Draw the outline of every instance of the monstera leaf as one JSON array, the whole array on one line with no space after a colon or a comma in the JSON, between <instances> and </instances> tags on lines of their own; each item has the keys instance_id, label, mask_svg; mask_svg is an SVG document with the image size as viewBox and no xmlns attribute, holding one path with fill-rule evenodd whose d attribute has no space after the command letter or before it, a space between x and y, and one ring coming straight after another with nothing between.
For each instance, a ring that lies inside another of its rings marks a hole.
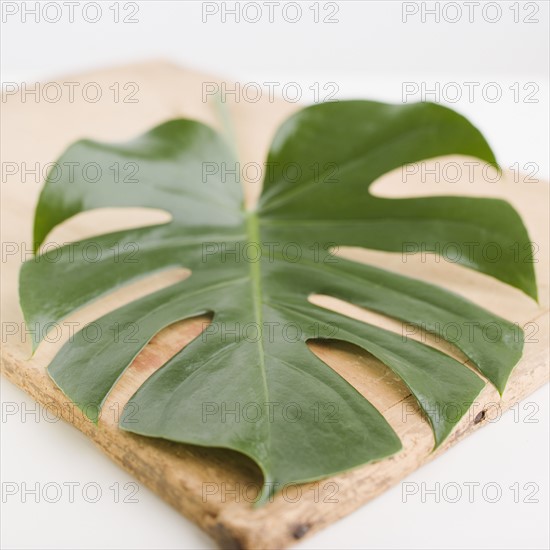
<instances>
[{"instance_id":1,"label":"monstera leaf","mask_svg":"<svg viewBox=\"0 0 550 550\"><path fill-rule=\"evenodd\" d=\"M54 227L78 213L102 207L148 207L165 210L173 216L169 223L104 234L79 243L133 255L137 262L114 262L107 253L97 262L87 262L71 253L70 244L55 251L55 263L43 255L22 265L20 286L22 308L29 326L58 322L71 312L127 283L157 271L182 266L191 270L190 278L129 303L95 321L101 335L93 341L81 331L63 347L49 366L49 374L62 391L93 419L112 388L143 347L160 330L177 321L209 312L213 324L150 377L132 397L133 409L121 418L121 429L179 442L234 449L252 458L263 471L268 494L285 483L313 480L394 454L401 449L400 440L381 414L355 389L308 349L308 339L341 340L361 347L389 367L408 387L432 426L436 447L445 439L485 385L483 379L466 366L434 348L312 304L308 299L312 293L332 296L435 333L449 322L468 328L453 342L501 393L522 352L523 334L517 327L457 295L424 282L334 256L331 248L348 245L401 253L404 241L425 244L427 250L453 242L470 251L458 260L464 265L505 282L536 298L533 264L516 260L513 250L529 248L529 238L520 217L507 202L486 198L440 197L397 199L376 198L369 191L370 184L384 173L406 164L448 154L469 155L495 165L494 155L479 131L459 114L435 104L392 105L363 101L325 103L302 110L286 121L276 133L267 159L263 192L255 210L245 211L240 185L222 169L236 166L230 147L208 126L189 120L170 120L128 143L108 144L85 140L72 144L59 160L61 166L99 165L97 181L86 181L79 170L48 176L36 209L34 239L35 251ZM135 180L114 182L110 166L134 162L138 169ZM502 253L498 262L482 253L487 243L496 243ZM449 404L460 408L460 414L444 414ZM111 328L122 327L116 343Z\"/></svg>"}]
</instances>

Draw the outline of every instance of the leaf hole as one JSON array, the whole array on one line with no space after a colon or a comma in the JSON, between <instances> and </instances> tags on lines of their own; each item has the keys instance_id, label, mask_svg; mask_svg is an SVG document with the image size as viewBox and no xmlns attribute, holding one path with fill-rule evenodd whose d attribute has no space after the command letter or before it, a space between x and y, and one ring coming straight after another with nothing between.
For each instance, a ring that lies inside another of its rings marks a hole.
<instances>
[{"instance_id":1,"label":"leaf hole","mask_svg":"<svg viewBox=\"0 0 550 550\"><path fill-rule=\"evenodd\" d=\"M403 254L399 252L389 252L363 249L358 247L340 247L335 253L336 259L340 257L357 262L370 265L411 278L417 279L453 292L502 317L508 318L511 311L515 312L516 321L529 320L536 314L538 307L536 303L528 298L519 290L488 275L478 272L434 254L428 253Z\"/></svg>"},{"instance_id":2,"label":"leaf hole","mask_svg":"<svg viewBox=\"0 0 550 550\"><path fill-rule=\"evenodd\" d=\"M212 321L213 315L202 315L173 323L159 331L138 354L113 387L104 404L104 409L122 410L132 396L147 379L205 330ZM113 417L112 421L117 424L119 419Z\"/></svg>"},{"instance_id":3,"label":"leaf hole","mask_svg":"<svg viewBox=\"0 0 550 550\"><path fill-rule=\"evenodd\" d=\"M499 175L496 168L481 160L463 155L448 155L406 164L383 175L374 181L369 188L369 193L379 198L395 199L434 196L476 196L481 197L501 195L501 184L506 175ZM513 174L509 173L507 177L513 178Z\"/></svg>"},{"instance_id":4,"label":"leaf hole","mask_svg":"<svg viewBox=\"0 0 550 550\"><path fill-rule=\"evenodd\" d=\"M170 268L138 279L104 295L85 305L59 322L51 323L35 355L38 358L43 358L48 362L52 360L54 356L72 335L104 315L133 301L180 282L190 276L191 270L184 268ZM30 347L30 336L27 340ZM27 327L29 331L34 327Z\"/></svg>"},{"instance_id":5,"label":"leaf hole","mask_svg":"<svg viewBox=\"0 0 550 550\"><path fill-rule=\"evenodd\" d=\"M437 349L463 363L467 362L467 357L457 347L438 336L425 330L420 327L413 327L409 324L377 312L358 306L337 298L325 295L316 294L309 297L310 302L320 307L375 326L399 335L404 342L411 339Z\"/></svg>"},{"instance_id":6,"label":"leaf hole","mask_svg":"<svg viewBox=\"0 0 550 550\"><path fill-rule=\"evenodd\" d=\"M53 245L60 246L64 244L123 230L159 225L169 223L172 219L172 215L167 211L160 209L135 207L99 208L79 213L55 227L47 237L41 248L42 251L46 245L50 250Z\"/></svg>"}]
</instances>

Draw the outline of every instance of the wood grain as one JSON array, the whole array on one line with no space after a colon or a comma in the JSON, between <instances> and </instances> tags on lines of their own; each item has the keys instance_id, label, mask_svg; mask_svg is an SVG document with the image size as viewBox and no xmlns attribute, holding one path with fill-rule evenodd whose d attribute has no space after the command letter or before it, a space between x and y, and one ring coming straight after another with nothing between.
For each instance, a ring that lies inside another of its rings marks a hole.
<instances>
[{"instance_id":1,"label":"wood grain","mask_svg":"<svg viewBox=\"0 0 550 550\"><path fill-rule=\"evenodd\" d=\"M544 384L548 379L548 185L541 183L515 183L509 176L496 183L464 177L452 185L410 178L404 181L399 170L387 175L374 185L375 192L389 197L434 194L457 194L505 197L519 210L538 249L537 273L541 303L537 304L517 291L485 276L432 257L413 256L404 261L401 255L354 249L340 250L341 255L440 284L521 325L530 324L524 356L514 371L502 400L489 385L438 452L431 453L434 437L406 388L387 368L365 352L348 345L311 344L312 350L339 372L382 412L403 441L404 449L398 455L326 480L288 489L263 508L255 509L250 503L261 480L257 466L237 453L149 439L118 430L117 417L130 396L152 372L203 329L206 317L177 323L160 332L137 358L112 391L97 427L69 403L48 377L44 368L69 335L67 327L51 332L32 359L17 299L17 279L20 263L29 256L32 216L43 178L22 174L23 162L28 170L55 160L69 143L83 136L110 141L128 139L162 121L174 117L196 118L232 135L242 162L262 162L274 129L297 106L283 102L225 103L231 128L222 120L219 103L202 100L202 84L219 80L187 71L166 63L155 62L58 80L62 82L97 83L104 93L97 103L86 102L77 94L74 101L36 102L17 94L2 99L2 160L20 168L16 174L2 176L2 371L5 376L84 433L119 464L212 536L222 548L284 548L346 515L379 494ZM112 210L81 214L54 231L48 241L58 243L156 220L138 208L113 214ZM117 306L182 278L186 270L171 270L122 289L72 315L67 322L86 323ZM403 328L393 320L321 295L313 301L398 332ZM115 102L108 88L116 82L121 87L130 81L138 85L137 103ZM414 335L468 363L460 352L421 333ZM259 192L258 184L244 182L248 201L253 203Z\"/></svg>"}]
</instances>

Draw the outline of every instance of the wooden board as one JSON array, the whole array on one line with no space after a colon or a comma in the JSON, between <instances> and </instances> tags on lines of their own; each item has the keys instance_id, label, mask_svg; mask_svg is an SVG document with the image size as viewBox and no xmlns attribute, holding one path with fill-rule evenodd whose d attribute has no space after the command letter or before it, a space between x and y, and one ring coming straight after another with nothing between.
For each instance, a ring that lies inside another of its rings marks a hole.
<instances>
[{"instance_id":1,"label":"wooden board","mask_svg":"<svg viewBox=\"0 0 550 550\"><path fill-rule=\"evenodd\" d=\"M400 170L383 177L374 187L376 192L390 197L432 194L458 194L505 197L520 211L538 248L537 274L541 299L538 305L516 290L480 274L431 257L409 256L406 263L399 254L347 249L343 255L437 283L470 298L498 314L528 327L529 337L522 360L515 369L502 400L491 386L486 387L471 410L436 454L429 454L433 445L432 433L403 384L383 365L368 354L350 346L311 345L314 351L347 379L381 411L403 441L404 449L398 455L333 478L300 487L301 495L294 503L296 493L278 494L275 501L258 510L251 507L248 486L262 482L256 465L236 453L148 439L117 430L117 413L142 382L171 355L200 332L204 318L177 323L159 333L134 362L110 394L98 427L88 422L66 399L47 376L45 366L69 335L68 330L51 332L32 359L18 304L17 279L20 262L29 257L32 217L43 177L28 172L55 160L69 143L83 136L110 141L128 139L164 120L180 116L198 119L226 131L224 107L230 119L242 163L262 162L275 127L297 106L283 102L227 103L220 111L220 102L202 100L203 83L218 80L158 62L60 79L59 83L66 91L68 82L76 83L75 91L90 83L102 90L102 98L95 103L84 100L81 92L70 101L66 92L60 101L49 102L17 93L4 98L2 105L2 160L14 174L2 174L2 372L6 377L80 429L113 459L213 537L224 548L279 548L288 546L356 509L484 424L495 414L529 395L548 380L548 186L543 183L516 183L509 177L494 184L479 178L472 184L466 176L452 184L402 177ZM54 231L48 241L58 243L133 225L155 220L135 209L121 212L103 211L81 214ZM69 317L78 326L121 304L182 278L182 272L170 271L125 288ZM333 299L317 297L323 304L398 332L403 329L398 323ZM259 191L258 185L245 181L248 201L253 201ZM429 341L464 362L466 358L453 348ZM136 103L123 102L137 86ZM120 92L118 103L114 95L117 87Z\"/></svg>"}]
</instances>

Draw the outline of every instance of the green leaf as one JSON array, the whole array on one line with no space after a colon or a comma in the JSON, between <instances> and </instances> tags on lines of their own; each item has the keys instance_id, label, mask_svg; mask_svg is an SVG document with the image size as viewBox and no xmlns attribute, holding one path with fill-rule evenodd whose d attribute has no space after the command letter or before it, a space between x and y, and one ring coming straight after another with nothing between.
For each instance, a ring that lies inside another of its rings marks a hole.
<instances>
[{"instance_id":1,"label":"green leaf","mask_svg":"<svg viewBox=\"0 0 550 550\"><path fill-rule=\"evenodd\" d=\"M409 163L448 154L468 155L496 165L494 155L479 131L459 114L435 104L393 105L362 101L319 104L296 113L279 128L269 152L263 192L256 210L244 211L241 186L223 171L236 165L230 147L211 128L189 120L172 120L125 144L107 144L86 140L73 144L58 161L61 166L95 163L102 169L96 182L85 181L80 170L47 178L35 214L34 245L36 251L53 228L76 214L97 208L141 206L166 210L173 216L169 223L101 235L78 243L83 247L91 243L102 252L100 261L86 262L67 245L55 251L55 262L47 254L23 264L20 280L21 304L29 327L58 322L82 306L134 280L173 267L188 267L193 274L187 279L134 301L94 321L98 337L91 341L83 329L65 344L49 366L50 375L63 392L95 420L108 394L135 357L156 333L174 322L207 313L212 315L212 325L150 377L132 397L132 414L122 415L121 428L148 436L200 445L231 448L252 458L262 469L266 484L263 498L283 484L320 478L398 453L401 442L384 417L343 378L310 351L306 341L318 339L348 341L382 360L406 385L432 426L436 447L446 438L483 388L484 381L465 365L430 346L311 304L311 294L330 295L437 334L448 322L469 328L452 342L501 393L523 350L523 333L518 327L450 291L382 269L332 256L330 247L348 245L402 253L404 242L434 245L479 243L470 255L461 257L463 265L499 279L536 298L536 285L532 263L514 261L513 245L529 246L529 236L519 216L507 202L494 199L443 197L386 200L369 194L369 185L382 174ZM137 181L114 181L110 166L137 163ZM492 263L479 251L488 243L497 243L503 255ZM123 250L116 263L108 250ZM131 252L136 262L123 261ZM115 342L113 327L121 327ZM34 336L33 349L41 338Z\"/></svg>"}]
</instances>

